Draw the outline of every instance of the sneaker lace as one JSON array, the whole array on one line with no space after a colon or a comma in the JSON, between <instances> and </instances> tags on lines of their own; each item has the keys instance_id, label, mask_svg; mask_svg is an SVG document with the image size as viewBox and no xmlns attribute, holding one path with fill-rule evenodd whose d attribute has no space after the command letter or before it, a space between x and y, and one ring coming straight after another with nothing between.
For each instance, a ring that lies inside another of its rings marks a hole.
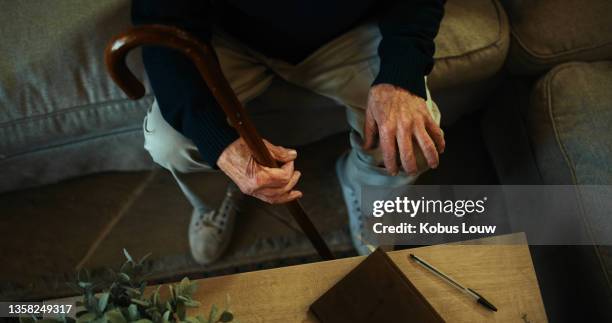
<instances>
[{"instance_id":1,"label":"sneaker lace","mask_svg":"<svg viewBox=\"0 0 612 323\"><path fill-rule=\"evenodd\" d=\"M218 232L222 231L227 223L227 219L230 213L239 211L238 200L241 197L239 191L232 185L226 190L226 194L218 210L214 210L204 213L200 215L200 220L203 225L211 226L216 228Z\"/></svg>"}]
</instances>

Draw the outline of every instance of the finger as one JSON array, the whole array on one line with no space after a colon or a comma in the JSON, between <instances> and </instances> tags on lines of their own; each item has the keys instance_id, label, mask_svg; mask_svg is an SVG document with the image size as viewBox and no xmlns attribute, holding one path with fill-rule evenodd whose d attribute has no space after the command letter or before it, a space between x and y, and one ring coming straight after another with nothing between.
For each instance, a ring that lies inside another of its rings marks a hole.
<instances>
[{"instance_id":1,"label":"finger","mask_svg":"<svg viewBox=\"0 0 612 323\"><path fill-rule=\"evenodd\" d=\"M396 175L398 171L397 161L396 142L396 133L395 129L389 128L382 128L379 134L380 142L380 146L382 151L384 164L388 172L392 175Z\"/></svg>"},{"instance_id":2,"label":"finger","mask_svg":"<svg viewBox=\"0 0 612 323\"><path fill-rule=\"evenodd\" d=\"M302 197L302 192L294 190L277 197L269 197L261 195L253 195L257 198L265 202L272 204L279 204L286 203L288 202Z\"/></svg>"},{"instance_id":3,"label":"finger","mask_svg":"<svg viewBox=\"0 0 612 323\"><path fill-rule=\"evenodd\" d=\"M276 187L276 188L285 186L290 180L294 173L294 161L290 161L279 168L273 168L262 166L260 170L256 176L256 185L258 188L271 187Z\"/></svg>"},{"instance_id":4,"label":"finger","mask_svg":"<svg viewBox=\"0 0 612 323\"><path fill-rule=\"evenodd\" d=\"M437 149L440 154L444 152L445 148L445 143L444 134L440 127L432 120L427 123L427 128L428 132L436 145Z\"/></svg>"},{"instance_id":5,"label":"finger","mask_svg":"<svg viewBox=\"0 0 612 323\"><path fill-rule=\"evenodd\" d=\"M428 164L432 168L437 168L439 161L439 157L435 145L426 130L423 123L417 123L415 127L415 135L418 143Z\"/></svg>"},{"instance_id":6,"label":"finger","mask_svg":"<svg viewBox=\"0 0 612 323\"><path fill-rule=\"evenodd\" d=\"M264 140L264 142L275 160L285 163L296 159L297 155L297 151L292 149L284 148L286 147L277 146L272 144L266 140Z\"/></svg>"},{"instance_id":7,"label":"finger","mask_svg":"<svg viewBox=\"0 0 612 323\"><path fill-rule=\"evenodd\" d=\"M374 118L371 114L370 112L366 111L364 129L364 142L365 140L363 147L365 149L371 149L374 147L375 143L375 139L377 131L377 127L376 122Z\"/></svg>"},{"instance_id":8,"label":"finger","mask_svg":"<svg viewBox=\"0 0 612 323\"><path fill-rule=\"evenodd\" d=\"M413 140L412 136L411 129L406 129L398 132L398 144L400 156L401 163L403 168L405 172L411 175L416 175L417 171L418 171L414 151L412 140Z\"/></svg>"},{"instance_id":9,"label":"finger","mask_svg":"<svg viewBox=\"0 0 612 323\"><path fill-rule=\"evenodd\" d=\"M289 202L300 198L303 196L302 192L298 191L291 191L278 198L273 201L274 204L281 204Z\"/></svg>"},{"instance_id":10,"label":"finger","mask_svg":"<svg viewBox=\"0 0 612 323\"><path fill-rule=\"evenodd\" d=\"M291 179L284 187L278 188L262 188L258 189L255 193L270 198L277 198L292 190L300 179L301 175L300 171L296 171L293 175Z\"/></svg>"}]
</instances>

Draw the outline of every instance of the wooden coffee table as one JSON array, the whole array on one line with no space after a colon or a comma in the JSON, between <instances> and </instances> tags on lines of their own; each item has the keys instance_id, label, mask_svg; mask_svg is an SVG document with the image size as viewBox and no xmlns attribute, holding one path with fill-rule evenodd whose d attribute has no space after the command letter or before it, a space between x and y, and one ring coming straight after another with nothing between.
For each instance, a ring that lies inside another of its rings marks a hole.
<instances>
[{"instance_id":1,"label":"wooden coffee table","mask_svg":"<svg viewBox=\"0 0 612 323\"><path fill-rule=\"evenodd\" d=\"M446 244L389 252L390 256L404 273L447 322L518 322L525 323L548 322L524 233L518 233L471 241L460 244ZM361 262L366 257L353 257L335 260L196 280L199 288L193 298L201 302L202 306L188 310L190 315L207 315L212 303L223 308L229 295L231 299L230 309L238 320L243 323L260 322L319 322L308 309L313 302ZM408 259L409 253L414 253L465 285L483 295L498 308L498 312L492 312L479 305L475 301ZM80 297L71 297L60 300L71 303ZM150 285L149 290L156 287Z\"/></svg>"},{"instance_id":2,"label":"wooden coffee table","mask_svg":"<svg viewBox=\"0 0 612 323\"><path fill-rule=\"evenodd\" d=\"M389 252L390 256L445 320L451 322L547 322L546 315L529 251L524 234L518 233L473 241L469 244L447 244ZM355 267L365 257L354 257L329 261L197 280L199 287L194 299L201 301L203 305L191 312L205 314L213 303L222 307L228 294L231 299L230 308L240 322L317 322L316 318L308 311L309 305ZM492 312L478 305L471 299L407 258L410 253L418 255L465 285L477 291L498 307L499 312Z\"/></svg>"}]
</instances>

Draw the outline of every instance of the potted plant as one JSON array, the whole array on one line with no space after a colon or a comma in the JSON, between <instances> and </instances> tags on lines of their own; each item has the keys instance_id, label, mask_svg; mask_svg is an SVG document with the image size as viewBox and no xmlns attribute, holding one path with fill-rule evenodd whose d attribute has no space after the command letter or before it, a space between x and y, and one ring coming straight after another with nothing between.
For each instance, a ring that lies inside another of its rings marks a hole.
<instances>
[{"instance_id":1,"label":"potted plant","mask_svg":"<svg viewBox=\"0 0 612 323\"><path fill-rule=\"evenodd\" d=\"M148 255L136 262L124 248L126 260L117 272L109 268L107 277L99 282L93 282L87 271L78 272L76 284L82 293L82 299L75 304L79 310L76 315L76 319L69 317L46 318L26 317L20 318L20 322L29 323L33 322L44 323L70 322L121 323L133 322L138 323L164 323L177 322L200 323L235 322L233 314L226 308L220 311L217 306L213 305L207 316L187 316L187 309L191 307L197 307L201 304L192 298L198 284L185 277L179 283L167 285L167 295L161 296L161 285L148 294L145 290L147 286L143 265Z\"/></svg>"}]
</instances>

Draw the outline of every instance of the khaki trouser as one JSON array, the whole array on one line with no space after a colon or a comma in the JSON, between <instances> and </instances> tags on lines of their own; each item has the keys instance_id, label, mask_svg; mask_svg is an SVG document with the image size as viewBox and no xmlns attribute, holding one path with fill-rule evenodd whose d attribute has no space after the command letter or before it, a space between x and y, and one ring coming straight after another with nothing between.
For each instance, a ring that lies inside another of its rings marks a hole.
<instances>
[{"instance_id":1,"label":"khaki trouser","mask_svg":"<svg viewBox=\"0 0 612 323\"><path fill-rule=\"evenodd\" d=\"M241 102L246 103L264 92L272 82L274 77L279 77L291 83L332 99L347 107L347 120L352 130L350 138L352 150L348 160L358 164L356 184L398 186L412 183L416 178L401 172L397 177L388 176L382 166L382 155L379 149L365 151L361 148L365 111L369 89L378 72L380 63L377 50L381 37L377 24L371 23L354 29L326 44L297 65L270 58L248 48L236 40L220 32L215 32L211 42L217 54L224 74ZM197 149L193 142L175 130L162 117L156 101L144 119L145 147L157 163L171 171L183 191L194 207L203 207L202 202L181 179L181 174L212 169L201 158ZM427 91L427 106L434 120L439 124L441 114ZM415 144L415 153L420 170L427 166L420 150Z\"/></svg>"}]
</instances>

